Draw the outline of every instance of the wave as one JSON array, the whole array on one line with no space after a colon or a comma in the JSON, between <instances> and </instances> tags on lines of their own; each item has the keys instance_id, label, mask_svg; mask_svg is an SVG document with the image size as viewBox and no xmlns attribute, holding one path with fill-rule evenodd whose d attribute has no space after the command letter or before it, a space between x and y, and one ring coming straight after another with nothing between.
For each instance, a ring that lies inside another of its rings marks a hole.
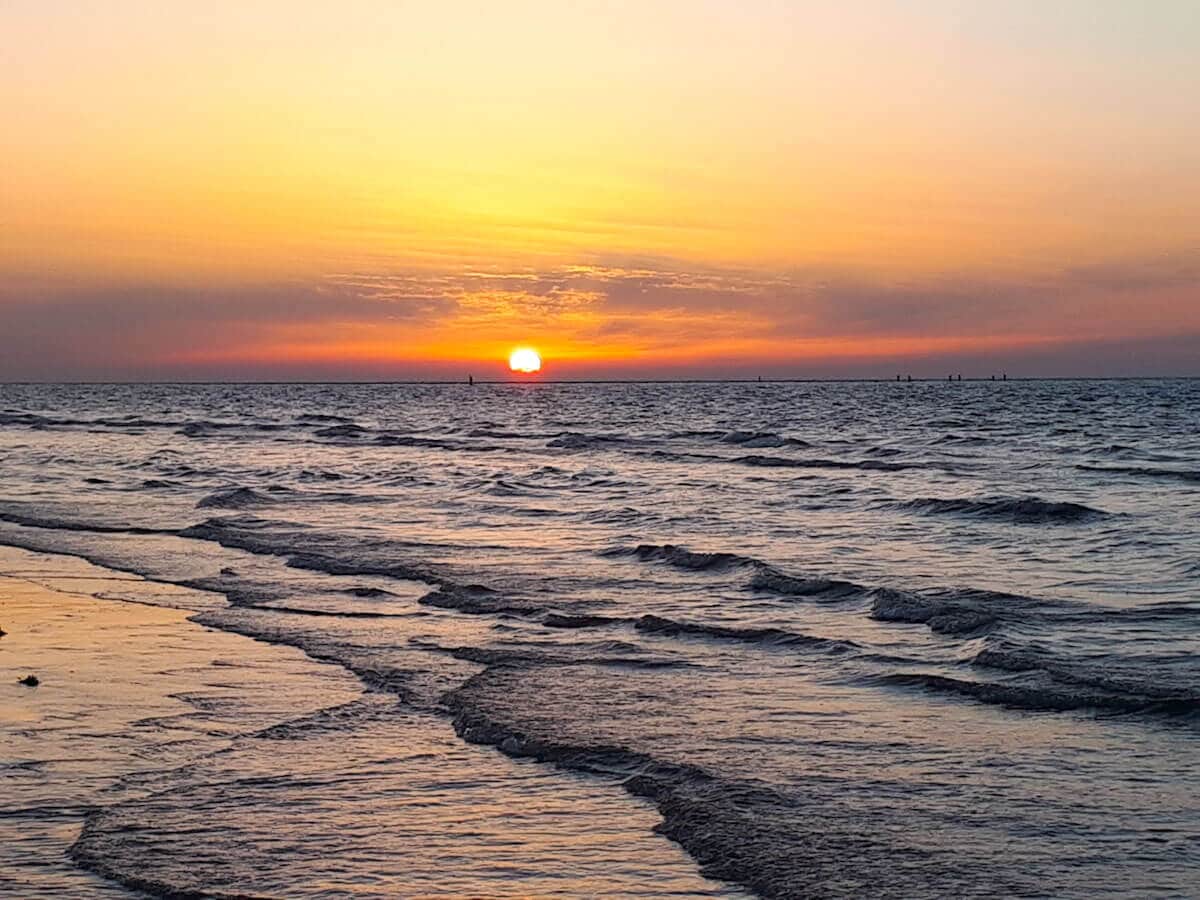
<instances>
[{"instance_id":1,"label":"wave","mask_svg":"<svg viewBox=\"0 0 1200 900\"><path fill-rule=\"evenodd\" d=\"M273 498L252 488L246 487L235 487L219 490L202 498L195 506L200 509L207 508L242 509L270 505L278 502Z\"/></svg>"},{"instance_id":2,"label":"wave","mask_svg":"<svg viewBox=\"0 0 1200 900\"><path fill-rule=\"evenodd\" d=\"M343 619L385 619L392 618L401 619L408 618L407 614L360 610L326 610L317 608L288 606L279 604L267 604L245 603L239 605L243 608L247 609L300 616L321 618L320 617Z\"/></svg>"},{"instance_id":3,"label":"wave","mask_svg":"<svg viewBox=\"0 0 1200 900\"><path fill-rule=\"evenodd\" d=\"M325 481L336 481L345 480L346 476L340 473L332 471L317 471L306 469L300 472L298 476L299 480L307 483Z\"/></svg>"},{"instance_id":4,"label":"wave","mask_svg":"<svg viewBox=\"0 0 1200 900\"><path fill-rule=\"evenodd\" d=\"M652 450L630 451L631 454L646 458L660 461L686 463L706 463L710 462L725 463L730 461L728 457L719 454L692 452L676 452L660 449Z\"/></svg>"},{"instance_id":5,"label":"wave","mask_svg":"<svg viewBox=\"0 0 1200 900\"><path fill-rule=\"evenodd\" d=\"M265 740L291 740L313 733L345 733L359 723L378 714L380 698L369 695L324 708L270 725L250 733L248 737Z\"/></svg>"},{"instance_id":6,"label":"wave","mask_svg":"<svg viewBox=\"0 0 1200 900\"><path fill-rule=\"evenodd\" d=\"M183 436L195 438L208 436L215 433L221 433L240 430L254 432L275 432L292 428L293 425L268 422L233 422L202 420L185 422L175 433Z\"/></svg>"},{"instance_id":7,"label":"wave","mask_svg":"<svg viewBox=\"0 0 1200 900\"><path fill-rule=\"evenodd\" d=\"M502 695L514 693L528 680L529 668L496 666L474 676L444 698L456 732L464 741L491 746L514 758L528 759L619 782L627 792L655 804L663 820L654 830L677 843L700 864L703 874L747 887L760 897L782 900L839 895L879 894L881 884L887 896L961 896L962 868L954 864L953 847L942 850L912 838L911 816L906 823L898 813L864 828L860 804L846 804L843 781L819 777L788 785L708 769L673 752L670 758L636 745L637 735L608 737L601 727L575 728L570 718L563 724L551 707L536 715L503 702ZM985 883L990 894L1019 895L1030 893L995 869L973 873L974 883ZM568 668L559 680L574 677L584 685L601 669L579 665L577 674Z\"/></svg>"},{"instance_id":8,"label":"wave","mask_svg":"<svg viewBox=\"0 0 1200 900\"><path fill-rule=\"evenodd\" d=\"M646 655L644 649L632 644L614 641L600 644L558 645L552 650L464 646L443 646L422 641L413 641L410 645L424 650L445 653L455 658L488 666L593 666L647 669L681 668L689 666L688 662L677 658L651 655Z\"/></svg>"},{"instance_id":9,"label":"wave","mask_svg":"<svg viewBox=\"0 0 1200 900\"><path fill-rule=\"evenodd\" d=\"M697 636L793 648L799 647L825 650L834 653L844 653L858 649L858 645L851 641L818 637L771 627L732 627L693 622L684 622L648 614L640 617L633 623L637 631L670 636Z\"/></svg>"},{"instance_id":10,"label":"wave","mask_svg":"<svg viewBox=\"0 0 1200 900\"><path fill-rule=\"evenodd\" d=\"M733 567L759 565L759 561L753 558L734 553L718 552L695 552L676 545L661 545L643 544L633 548L615 548L604 552L605 557L632 556L644 561L661 561L678 568L693 570L723 569Z\"/></svg>"},{"instance_id":11,"label":"wave","mask_svg":"<svg viewBox=\"0 0 1200 900\"><path fill-rule=\"evenodd\" d=\"M1096 612L1100 615L1112 615L1126 621L1153 621L1163 619L1173 619L1177 617L1200 617L1200 604L1175 601L1169 601L1122 609L1103 609ZM1200 575L1200 564L1193 564L1186 569L1190 575Z\"/></svg>"},{"instance_id":12,"label":"wave","mask_svg":"<svg viewBox=\"0 0 1200 900\"><path fill-rule=\"evenodd\" d=\"M263 490L241 486L220 489L202 498L195 506L199 509L213 508L237 510L267 507L285 503L334 503L357 504L378 502L378 498L370 495L344 492L306 492L271 484Z\"/></svg>"},{"instance_id":13,"label":"wave","mask_svg":"<svg viewBox=\"0 0 1200 900\"><path fill-rule=\"evenodd\" d=\"M318 437L329 438L358 438L368 433L368 429L358 425L348 420L343 420L341 423L318 429L313 434Z\"/></svg>"},{"instance_id":14,"label":"wave","mask_svg":"<svg viewBox=\"0 0 1200 900\"><path fill-rule=\"evenodd\" d=\"M377 432L348 420L341 423L318 429L312 433L314 437L326 439L351 441L361 443L369 439L373 445L391 447L418 447L449 450L486 450L495 448L488 446L475 445L447 439L423 437L410 434L391 431Z\"/></svg>"},{"instance_id":15,"label":"wave","mask_svg":"<svg viewBox=\"0 0 1200 900\"><path fill-rule=\"evenodd\" d=\"M106 880L152 897L174 900L261 900L241 893L233 894L207 888L203 890L187 888L121 866L110 856L109 841L106 833L109 829L108 819L116 817L122 807L115 804L109 807L99 809L89 815L79 836L68 852L71 860L82 869L92 872Z\"/></svg>"},{"instance_id":16,"label":"wave","mask_svg":"<svg viewBox=\"0 0 1200 900\"><path fill-rule=\"evenodd\" d=\"M36 414L5 411L0 413L0 426L18 425L33 426L42 426L54 423L55 420Z\"/></svg>"},{"instance_id":17,"label":"wave","mask_svg":"<svg viewBox=\"0 0 1200 900\"><path fill-rule=\"evenodd\" d=\"M579 450L580 449L598 449L607 447L626 446L643 443L623 435L591 434L575 432L565 432L548 441L546 446L552 448Z\"/></svg>"},{"instance_id":18,"label":"wave","mask_svg":"<svg viewBox=\"0 0 1200 900\"><path fill-rule=\"evenodd\" d=\"M57 428L108 429L177 429L177 433L186 436L198 436L212 432L228 430L246 430L264 432L283 430L292 427L288 424L262 421L254 422L235 422L204 420L170 419L152 419L137 415L117 416L104 416L89 418L57 417L33 413L8 411L0 413L0 426L24 426L37 429Z\"/></svg>"},{"instance_id":19,"label":"wave","mask_svg":"<svg viewBox=\"0 0 1200 900\"><path fill-rule=\"evenodd\" d=\"M602 508L590 510L581 514L580 518L585 521L596 524L631 525L658 517L641 511L632 507L620 507L618 508Z\"/></svg>"},{"instance_id":20,"label":"wave","mask_svg":"<svg viewBox=\"0 0 1200 900\"><path fill-rule=\"evenodd\" d=\"M400 447L424 448L456 452L485 452L512 449L492 444L481 444L446 438L432 438L403 433L389 432L377 432L367 429L361 429L357 426L336 426L332 428L312 432L314 436L329 439L334 445L345 440L355 446Z\"/></svg>"},{"instance_id":21,"label":"wave","mask_svg":"<svg viewBox=\"0 0 1200 900\"><path fill-rule=\"evenodd\" d=\"M1015 673L1035 672L1046 675L1056 682L1096 689L1108 692L1174 702L1182 700L1200 701L1200 694L1195 693L1194 683L1195 671L1187 671L1174 675L1166 668L1173 662L1179 662L1179 657L1135 662L1128 660L1099 659L1094 661L1063 658L1034 648L1018 646L1010 643L1000 643L980 650L971 660L973 665Z\"/></svg>"},{"instance_id":22,"label":"wave","mask_svg":"<svg viewBox=\"0 0 1200 900\"><path fill-rule=\"evenodd\" d=\"M992 443L992 439L981 435L971 434L946 433L931 442L938 445L977 446Z\"/></svg>"},{"instance_id":23,"label":"wave","mask_svg":"<svg viewBox=\"0 0 1200 900\"><path fill-rule=\"evenodd\" d=\"M180 537L212 541L226 547L257 554L284 557L289 567L338 575L375 575L436 585L451 583L446 576L432 566L419 561L410 562L399 559L399 554L416 550L429 551L426 545L408 545L394 541L370 541L351 535L316 531L308 527L250 516L234 516L207 520L178 531Z\"/></svg>"},{"instance_id":24,"label":"wave","mask_svg":"<svg viewBox=\"0 0 1200 900\"><path fill-rule=\"evenodd\" d=\"M445 583L436 590L420 598L418 602L422 605L454 610L459 612L476 615L512 614L526 616L536 615L545 612L546 606L529 601L507 597L497 591L481 585L460 585Z\"/></svg>"},{"instance_id":25,"label":"wave","mask_svg":"<svg viewBox=\"0 0 1200 900\"><path fill-rule=\"evenodd\" d=\"M329 423L338 424L351 424L353 420L343 416L321 413L305 413L297 416L295 420L297 423L310 424L325 424Z\"/></svg>"},{"instance_id":26,"label":"wave","mask_svg":"<svg viewBox=\"0 0 1200 900\"><path fill-rule=\"evenodd\" d=\"M768 822L768 816L752 817L745 814L756 812L745 789L728 781L731 804L718 808L715 797L709 797L707 803L689 800L691 793L685 789L693 785L707 787L724 784L697 766L658 759L648 754L623 747L583 744L531 733L490 712L477 699L473 689L482 676L476 676L444 698L453 714L453 730L466 742L493 746L509 756L535 760L594 775L618 777L628 793L654 801L665 820L658 829L683 847L703 865L707 874L753 887L766 897L787 895L771 888L786 888L789 880L779 866L747 865L747 847L779 847L778 840L755 841ZM718 810L739 813L749 821L728 823ZM778 804L780 798L760 788L757 792Z\"/></svg>"},{"instance_id":27,"label":"wave","mask_svg":"<svg viewBox=\"0 0 1200 900\"><path fill-rule=\"evenodd\" d=\"M397 596L389 591L380 588L365 586L346 588L346 593L359 598L372 599L379 599Z\"/></svg>"},{"instance_id":28,"label":"wave","mask_svg":"<svg viewBox=\"0 0 1200 900\"><path fill-rule=\"evenodd\" d=\"M1038 603L1032 599L981 591L939 591L931 593L918 593L884 587L875 589L872 593L871 617L879 621L925 624L935 633L962 635L987 629L996 624L1005 612L1014 612L1015 608L1026 609Z\"/></svg>"},{"instance_id":29,"label":"wave","mask_svg":"<svg viewBox=\"0 0 1200 900\"><path fill-rule=\"evenodd\" d=\"M660 561L677 568L700 572L750 569L754 571L747 586L751 590L832 602L871 598L871 618L879 621L924 624L936 633L963 635L985 630L1008 617L1028 617L1029 613L1055 607L1075 608L1069 604L1045 601L1023 596L970 588L939 588L911 591L885 587L871 588L851 581L814 576L790 575L757 558L731 552L696 552L674 545L643 544L633 548L616 548L603 552L609 557L632 556L644 561Z\"/></svg>"},{"instance_id":30,"label":"wave","mask_svg":"<svg viewBox=\"0 0 1200 900\"><path fill-rule=\"evenodd\" d=\"M812 446L808 442L800 439L790 438L771 432L747 431L732 431L722 435L717 439L722 443L733 444L748 448L774 448L791 447L804 448Z\"/></svg>"},{"instance_id":31,"label":"wave","mask_svg":"<svg viewBox=\"0 0 1200 900\"><path fill-rule=\"evenodd\" d=\"M248 541L240 548L260 553L265 552L286 556L289 567L335 575L375 575L403 580L418 581L434 584L444 581L443 577L422 565L367 558L349 559L316 552L297 552L291 549L267 549L262 545L255 545L252 541ZM227 547L233 544L219 541Z\"/></svg>"},{"instance_id":32,"label":"wave","mask_svg":"<svg viewBox=\"0 0 1200 900\"><path fill-rule=\"evenodd\" d=\"M553 496L546 491L553 489L550 485L531 485L518 481L511 481L498 477L493 480L478 482L487 485L482 492L492 496L504 497L543 498Z\"/></svg>"},{"instance_id":33,"label":"wave","mask_svg":"<svg viewBox=\"0 0 1200 900\"><path fill-rule=\"evenodd\" d=\"M933 515L953 515L1006 520L1019 523L1058 524L1072 524L1109 516L1105 511L1073 502L1048 501L1035 497L1012 498L1007 496L976 499L956 498L922 498L896 503L895 508Z\"/></svg>"},{"instance_id":34,"label":"wave","mask_svg":"<svg viewBox=\"0 0 1200 900\"><path fill-rule=\"evenodd\" d=\"M790 575L755 557L731 552L697 552L675 545L642 544L632 548L620 547L604 551L603 555L611 557L631 556L643 561L660 561L677 568L696 571L722 570L748 568L754 570L748 585L750 590L797 597L811 597L823 600L840 600L864 596L870 593L871 589L850 581L819 576Z\"/></svg>"},{"instance_id":35,"label":"wave","mask_svg":"<svg viewBox=\"0 0 1200 900\"><path fill-rule=\"evenodd\" d=\"M180 420L152 420L137 416L86 418L67 418L47 416L40 414L8 411L0 413L0 426L21 425L37 429L56 427L69 428L132 428L137 429L152 428L177 427L186 423Z\"/></svg>"},{"instance_id":36,"label":"wave","mask_svg":"<svg viewBox=\"0 0 1200 900\"><path fill-rule=\"evenodd\" d=\"M1101 466L1086 464L1077 464L1075 470L1107 474L1129 475L1149 478L1172 479L1180 480L1191 483L1200 483L1200 470L1189 470L1134 466Z\"/></svg>"},{"instance_id":37,"label":"wave","mask_svg":"<svg viewBox=\"0 0 1200 900\"><path fill-rule=\"evenodd\" d=\"M789 438L773 432L752 430L695 429L671 431L667 435L667 439L700 439L752 448L771 448L792 447L803 448L812 446L809 442L796 438Z\"/></svg>"},{"instance_id":38,"label":"wave","mask_svg":"<svg viewBox=\"0 0 1200 900\"><path fill-rule=\"evenodd\" d=\"M629 618L585 614L575 615L552 613L546 615L541 624L549 627L567 629L575 629L599 627L628 623Z\"/></svg>"},{"instance_id":39,"label":"wave","mask_svg":"<svg viewBox=\"0 0 1200 900\"><path fill-rule=\"evenodd\" d=\"M491 446L471 445L449 440L420 437L408 434L382 433L374 439L375 445L393 447L419 447L448 450L482 450L499 449Z\"/></svg>"},{"instance_id":40,"label":"wave","mask_svg":"<svg viewBox=\"0 0 1200 900\"><path fill-rule=\"evenodd\" d=\"M1146 449L1120 444L1112 444L1101 447L1095 448L1089 448L1088 453L1094 453L1100 455L1123 459L1156 462L1188 462L1187 458L1181 455L1158 453Z\"/></svg>"},{"instance_id":41,"label":"wave","mask_svg":"<svg viewBox=\"0 0 1200 900\"><path fill-rule=\"evenodd\" d=\"M150 527L123 523L119 524L61 518L50 514L31 513L9 510L0 510L0 521L27 527L49 530L105 534L158 535L172 535L177 533L175 529Z\"/></svg>"},{"instance_id":42,"label":"wave","mask_svg":"<svg viewBox=\"0 0 1200 900\"><path fill-rule=\"evenodd\" d=\"M1061 712L1090 709L1122 713L1153 713L1178 716L1200 712L1200 695L1183 695L1164 697L1133 693L1117 693L1101 690L1050 684L1041 685L1010 682L979 681L926 673L889 673L879 676L881 682L904 686L917 686L933 691L966 697L988 704L1034 711L1050 711Z\"/></svg>"},{"instance_id":43,"label":"wave","mask_svg":"<svg viewBox=\"0 0 1200 900\"><path fill-rule=\"evenodd\" d=\"M751 589L792 596L811 597L819 597L825 599L841 599L864 595L869 589L849 581L819 577L799 577L786 574L767 564L758 563L759 567L752 578L750 584Z\"/></svg>"},{"instance_id":44,"label":"wave","mask_svg":"<svg viewBox=\"0 0 1200 900\"><path fill-rule=\"evenodd\" d=\"M506 439L518 439L541 438L545 437L545 435L516 432L493 428L475 428L466 433L468 437L477 438Z\"/></svg>"},{"instance_id":45,"label":"wave","mask_svg":"<svg viewBox=\"0 0 1200 900\"><path fill-rule=\"evenodd\" d=\"M731 462L752 467L809 469L814 468L852 470L895 471L926 467L915 463L888 462L881 460L859 460L855 461L824 459L797 459L758 455L749 455L732 458Z\"/></svg>"}]
</instances>

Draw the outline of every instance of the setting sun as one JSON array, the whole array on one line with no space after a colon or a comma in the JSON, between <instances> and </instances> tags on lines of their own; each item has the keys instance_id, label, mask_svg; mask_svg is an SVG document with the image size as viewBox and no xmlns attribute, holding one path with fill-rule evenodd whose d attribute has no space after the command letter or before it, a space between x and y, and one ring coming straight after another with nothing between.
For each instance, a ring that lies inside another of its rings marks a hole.
<instances>
[{"instance_id":1,"label":"setting sun","mask_svg":"<svg viewBox=\"0 0 1200 900\"><path fill-rule=\"evenodd\" d=\"M530 348L517 348L510 353L509 362L510 369L514 372L528 374L539 372L542 366L541 356L534 350Z\"/></svg>"}]
</instances>

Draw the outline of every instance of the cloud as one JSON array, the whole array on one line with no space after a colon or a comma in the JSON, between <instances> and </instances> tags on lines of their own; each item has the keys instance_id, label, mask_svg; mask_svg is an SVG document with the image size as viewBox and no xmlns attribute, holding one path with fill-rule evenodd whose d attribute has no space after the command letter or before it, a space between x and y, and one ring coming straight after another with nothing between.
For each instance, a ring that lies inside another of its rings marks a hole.
<instances>
[{"instance_id":1,"label":"cloud","mask_svg":"<svg viewBox=\"0 0 1200 900\"><path fill-rule=\"evenodd\" d=\"M961 275L903 279L874 278L852 272L704 267L667 259L596 260L548 268L504 269L481 266L395 272L339 272L308 282L207 285L86 283L49 278L8 278L0 289L0 330L4 344L0 378L11 379L194 377L197 372L218 379L234 371L291 373L367 370L415 378L509 340L545 340L581 371L679 369L717 372L744 365L787 365L811 374L869 370L900 361L1029 354L1056 371L1050 357L1115 375L1157 365L1151 346L1200 332L1200 253L1074 266L1034 276ZM1172 343L1166 358L1186 370L1191 358ZM1084 345L1106 348L1102 358L1070 349Z\"/></svg>"},{"instance_id":2,"label":"cloud","mask_svg":"<svg viewBox=\"0 0 1200 900\"><path fill-rule=\"evenodd\" d=\"M1074 267L1063 273L1062 280L1065 284L1075 288L1087 288L1117 292L1133 292L1166 288L1200 288L1200 247L1189 252L1163 255L1147 259L1110 262Z\"/></svg>"},{"instance_id":3,"label":"cloud","mask_svg":"<svg viewBox=\"0 0 1200 900\"><path fill-rule=\"evenodd\" d=\"M139 377L170 373L174 361L197 353L227 350L241 346L252 356L255 347L266 346L283 330L367 321L414 324L433 321L453 311L453 301L426 293L380 299L328 284L253 284L203 288L173 285L105 285L92 287L55 281L41 283L27 279L7 282L0 290L0 325L5 351L0 362L0 376L5 379Z\"/></svg>"}]
</instances>

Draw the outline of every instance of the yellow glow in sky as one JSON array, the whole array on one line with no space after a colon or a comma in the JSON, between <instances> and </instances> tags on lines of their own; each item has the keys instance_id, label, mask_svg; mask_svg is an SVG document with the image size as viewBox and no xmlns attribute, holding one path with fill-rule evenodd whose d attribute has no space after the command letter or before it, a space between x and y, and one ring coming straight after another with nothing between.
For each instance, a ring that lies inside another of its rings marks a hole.
<instances>
[{"instance_id":1,"label":"yellow glow in sky","mask_svg":"<svg viewBox=\"0 0 1200 900\"><path fill-rule=\"evenodd\" d=\"M416 359L500 359L524 335L581 366L703 365L706 361L868 359L922 346L1137 340L1200 332L1196 292L1200 238L1200 54L1187 36L1200 33L1200 6L1166 0L1150 7L1097 0L1055 3L863 2L413 4L364 0L340 4L121 2L85 6L17 0L0 8L0 107L7 125L0 135L1 321L12 334L39 332L43 369L59 344L63 371L171 373L173 366L333 365L338 356L386 369ZM136 341L125 328L80 329L78 319L141 323Z\"/></svg>"}]
</instances>

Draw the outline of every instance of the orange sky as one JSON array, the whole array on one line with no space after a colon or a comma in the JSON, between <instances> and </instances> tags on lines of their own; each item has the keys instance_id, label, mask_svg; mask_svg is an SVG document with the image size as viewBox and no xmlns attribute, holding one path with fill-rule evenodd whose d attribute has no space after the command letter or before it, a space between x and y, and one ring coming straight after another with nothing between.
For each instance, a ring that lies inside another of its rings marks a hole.
<instances>
[{"instance_id":1,"label":"orange sky","mask_svg":"<svg viewBox=\"0 0 1200 900\"><path fill-rule=\"evenodd\" d=\"M385 2L204 4L118 0L96 5L11 0L0 8L0 157L0 378L428 378L501 375L509 349L521 342L541 349L550 376L869 375L1013 368L1040 374L1200 373L1200 5L1184 0L1137 4L1109 0L852 2L444 3Z\"/></svg>"}]
</instances>

